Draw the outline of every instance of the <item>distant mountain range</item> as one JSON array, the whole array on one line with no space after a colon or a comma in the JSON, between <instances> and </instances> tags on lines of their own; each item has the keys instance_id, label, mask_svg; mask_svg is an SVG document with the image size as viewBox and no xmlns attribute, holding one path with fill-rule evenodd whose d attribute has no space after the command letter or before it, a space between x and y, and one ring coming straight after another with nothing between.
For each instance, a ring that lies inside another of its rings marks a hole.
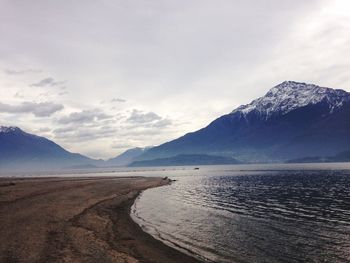
<instances>
[{"instance_id":1,"label":"distant mountain range","mask_svg":"<svg viewBox=\"0 0 350 263\"><path fill-rule=\"evenodd\" d=\"M98 165L102 160L94 160L80 154L69 152L57 144L43 137L41 137L27 133L16 127L2 127L0 129L0 168L3 170L11 169L20 170L26 169L31 170L40 170L53 169L77 165Z\"/></svg>"},{"instance_id":2,"label":"distant mountain range","mask_svg":"<svg viewBox=\"0 0 350 263\"><path fill-rule=\"evenodd\" d=\"M143 154L148 151L152 147L139 148L141 147L137 147L135 148L129 149L124 152L116 157L110 159L106 161L105 166L126 166L132 163L135 159Z\"/></svg>"},{"instance_id":3,"label":"distant mountain range","mask_svg":"<svg viewBox=\"0 0 350 263\"><path fill-rule=\"evenodd\" d=\"M287 163L318 163L337 162L350 162L350 151L344 151L346 152L342 152L333 156L319 156L307 157L295 159L292 159L285 162Z\"/></svg>"},{"instance_id":4,"label":"distant mountain range","mask_svg":"<svg viewBox=\"0 0 350 263\"><path fill-rule=\"evenodd\" d=\"M189 133L179 138L151 149L137 159L138 161L172 157L181 154L205 154L232 157L245 162L283 162L287 160L312 156L331 156L350 149L350 93L343 90L320 87L315 85L290 81L286 81L270 89L265 96L257 99L246 105L242 105L230 113L215 120L206 127L195 132Z\"/></svg>"},{"instance_id":5,"label":"distant mountain range","mask_svg":"<svg viewBox=\"0 0 350 263\"><path fill-rule=\"evenodd\" d=\"M16 127L0 127L0 169L58 169L66 167L77 168L87 168L113 166L188 165L211 164L221 164L245 162L303 162L326 161L350 161L350 106L350 93L343 90L320 87L315 85L290 81L286 81L272 88L263 96L246 105L242 105L230 113L220 117L212 122L206 127L156 147L130 149L118 156L106 161L92 159L77 153L71 153L48 139L27 133Z\"/></svg>"},{"instance_id":6,"label":"distant mountain range","mask_svg":"<svg viewBox=\"0 0 350 263\"><path fill-rule=\"evenodd\" d=\"M177 155L173 157L164 158L149 160L140 161L136 161L132 162L129 166L134 167L138 167L159 166L169 166L192 165L212 165L233 164L237 164L242 163L237 160L233 158L228 157L216 156L201 154L180 154L182 155Z\"/></svg>"},{"instance_id":7,"label":"distant mountain range","mask_svg":"<svg viewBox=\"0 0 350 263\"><path fill-rule=\"evenodd\" d=\"M116 157L106 161L93 159L77 153L71 153L52 141L42 137L27 133L17 127L10 127L0 126L0 171L15 170L41 170L70 169L88 169L102 167L107 167L126 166L133 162L135 158L146 152L151 147L141 148L134 148L128 150Z\"/></svg>"}]
</instances>

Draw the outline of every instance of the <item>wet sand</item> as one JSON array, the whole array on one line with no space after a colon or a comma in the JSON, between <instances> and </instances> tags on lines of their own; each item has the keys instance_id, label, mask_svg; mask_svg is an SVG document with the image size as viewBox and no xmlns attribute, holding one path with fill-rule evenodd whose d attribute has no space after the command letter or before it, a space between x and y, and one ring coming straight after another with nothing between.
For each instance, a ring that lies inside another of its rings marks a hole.
<instances>
[{"instance_id":1,"label":"wet sand","mask_svg":"<svg viewBox=\"0 0 350 263\"><path fill-rule=\"evenodd\" d=\"M93 177L75 178L7 178L0 178L0 262L141 262L185 262L200 262L167 246L146 233L130 218L130 209L136 197L141 191L151 187L161 186L169 183L169 181L161 178L150 178L134 177L130 178L110 177L100 178Z\"/></svg>"}]
</instances>

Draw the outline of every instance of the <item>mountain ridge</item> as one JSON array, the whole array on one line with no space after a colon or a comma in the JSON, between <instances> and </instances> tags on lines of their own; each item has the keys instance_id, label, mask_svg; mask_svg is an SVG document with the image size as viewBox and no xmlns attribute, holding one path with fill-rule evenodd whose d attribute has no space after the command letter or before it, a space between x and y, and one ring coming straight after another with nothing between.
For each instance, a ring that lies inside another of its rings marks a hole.
<instances>
[{"instance_id":1,"label":"mountain ridge","mask_svg":"<svg viewBox=\"0 0 350 263\"><path fill-rule=\"evenodd\" d=\"M36 167L45 168L45 163L51 167L88 167L125 166L136 161L146 161L188 155L197 156L216 156L235 159L246 163L267 162L282 162L301 159L310 156L333 156L350 149L350 93L343 90L327 88L301 82L285 81L270 89L265 95L237 108L229 113L214 120L202 129L188 133L178 138L155 147L147 148L141 148L137 147L126 151L118 156L105 161L92 159L77 153L71 153L52 141L42 137L25 132L17 127L0 126L0 167Z\"/></svg>"},{"instance_id":2,"label":"mountain ridge","mask_svg":"<svg viewBox=\"0 0 350 263\"><path fill-rule=\"evenodd\" d=\"M127 150L115 157L109 159L105 162L105 166L126 166L133 162L135 159L153 147L147 146L149 147L142 147L144 148L138 147L132 148Z\"/></svg>"},{"instance_id":3,"label":"mountain ridge","mask_svg":"<svg viewBox=\"0 0 350 263\"><path fill-rule=\"evenodd\" d=\"M184 135L176 139L153 148L138 159L143 160L169 157L179 154L212 154L231 157L247 162L282 162L290 159L313 155L319 152L325 155L332 155L350 148L350 140L347 135L350 131L349 123L350 109L350 94L343 90L326 88L315 85L292 81L285 81L269 90L265 95L245 105L240 106L231 112L218 118L202 129Z\"/></svg>"},{"instance_id":4,"label":"mountain ridge","mask_svg":"<svg viewBox=\"0 0 350 263\"><path fill-rule=\"evenodd\" d=\"M218 156L202 154L181 154L172 157L141 161L135 161L130 164L129 163L129 167L136 167L159 166L182 166L187 165L185 166L198 165L224 165L240 164L243 163L233 158Z\"/></svg>"},{"instance_id":5,"label":"mountain ridge","mask_svg":"<svg viewBox=\"0 0 350 263\"><path fill-rule=\"evenodd\" d=\"M330 111L340 107L345 102L350 102L350 94L344 90L322 87L312 84L308 84L301 82L289 81L285 81L280 84L272 88L263 96L255 100L248 104L239 107L230 113L240 112L245 115L254 110L258 111L261 115L265 115L267 118L277 112L285 114L295 109L311 104L315 104L320 102L323 100L328 100L330 107Z\"/></svg>"},{"instance_id":6,"label":"mountain ridge","mask_svg":"<svg viewBox=\"0 0 350 263\"><path fill-rule=\"evenodd\" d=\"M69 152L59 145L47 138L28 133L17 127L11 126L7 127L2 125L0 128L0 167L5 170L9 169L13 170L24 170L28 169L33 170L42 170L62 168L66 166L77 165L98 164L101 160L92 159L80 154Z\"/></svg>"}]
</instances>

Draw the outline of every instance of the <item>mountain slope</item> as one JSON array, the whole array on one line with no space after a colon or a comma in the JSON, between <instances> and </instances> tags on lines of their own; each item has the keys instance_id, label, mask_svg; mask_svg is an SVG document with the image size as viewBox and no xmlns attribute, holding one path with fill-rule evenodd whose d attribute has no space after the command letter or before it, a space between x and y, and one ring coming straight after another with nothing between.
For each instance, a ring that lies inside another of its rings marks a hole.
<instances>
[{"instance_id":1,"label":"mountain slope","mask_svg":"<svg viewBox=\"0 0 350 263\"><path fill-rule=\"evenodd\" d=\"M241 106L230 113L215 120L206 127L195 132L187 134L177 139L153 148L138 159L145 160L174 156L180 154L209 154L233 157L243 161L258 162L273 162L308 156L329 156L350 149L350 94L345 91L325 88L310 84L287 81L274 87L264 96L253 101L249 104Z\"/></svg>"},{"instance_id":2,"label":"mountain slope","mask_svg":"<svg viewBox=\"0 0 350 263\"><path fill-rule=\"evenodd\" d=\"M43 137L41 137L27 133L16 127L5 127L3 125L0 129L0 168L6 170L12 169L19 170L28 169L32 170L51 169L55 169L73 165L98 164L99 160L94 160L79 154L68 152L60 146L53 142Z\"/></svg>"},{"instance_id":3,"label":"mountain slope","mask_svg":"<svg viewBox=\"0 0 350 263\"><path fill-rule=\"evenodd\" d=\"M132 167L136 167L159 166L172 166L193 165L213 165L234 164L238 164L242 163L235 159L227 157L209 155L201 154L181 154L173 157L155 159L151 160L137 161L133 162L128 166Z\"/></svg>"},{"instance_id":4,"label":"mountain slope","mask_svg":"<svg viewBox=\"0 0 350 263\"><path fill-rule=\"evenodd\" d=\"M105 165L108 166L124 166L128 165L134 161L135 159L143 154L152 147L139 148L141 147L137 147L135 148L129 149L124 152L116 157L110 159L105 162Z\"/></svg>"},{"instance_id":5,"label":"mountain slope","mask_svg":"<svg viewBox=\"0 0 350 263\"><path fill-rule=\"evenodd\" d=\"M316 163L335 162L350 162L350 151L345 151L332 156L322 156L324 157L319 156L307 157L289 160L286 161L286 163Z\"/></svg>"}]
</instances>

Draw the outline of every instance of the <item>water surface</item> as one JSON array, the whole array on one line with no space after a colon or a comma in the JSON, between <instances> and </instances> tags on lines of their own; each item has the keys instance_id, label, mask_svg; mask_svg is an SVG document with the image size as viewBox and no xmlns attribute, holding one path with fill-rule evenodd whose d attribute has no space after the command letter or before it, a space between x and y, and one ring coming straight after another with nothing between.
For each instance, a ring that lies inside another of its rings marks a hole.
<instances>
[{"instance_id":1,"label":"water surface","mask_svg":"<svg viewBox=\"0 0 350 263\"><path fill-rule=\"evenodd\" d=\"M350 175L350 164L311 164L313 165L216 166L200 167L200 171L188 168L166 171L167 176L178 181L169 186L146 190L134 205L132 212L133 219L153 236L178 249L196 256L204 260L216 262L350 262Z\"/></svg>"}]
</instances>

